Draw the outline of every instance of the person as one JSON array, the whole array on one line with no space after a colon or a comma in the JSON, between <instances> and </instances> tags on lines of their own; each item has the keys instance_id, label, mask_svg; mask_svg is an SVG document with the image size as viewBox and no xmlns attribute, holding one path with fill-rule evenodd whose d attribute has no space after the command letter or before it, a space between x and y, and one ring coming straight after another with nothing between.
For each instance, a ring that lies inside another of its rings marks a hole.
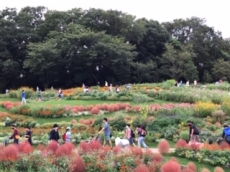
<instances>
[{"instance_id":1,"label":"person","mask_svg":"<svg viewBox=\"0 0 230 172\"><path fill-rule=\"evenodd\" d=\"M53 127L53 128L50 133L49 141L54 141L58 142L58 141L60 138L58 128L58 124L54 124Z\"/></svg>"},{"instance_id":2,"label":"person","mask_svg":"<svg viewBox=\"0 0 230 172\"><path fill-rule=\"evenodd\" d=\"M197 142L199 142L199 137L198 137L200 132L199 131L197 127L196 127L192 121L188 120L187 123L189 127L189 135L190 141Z\"/></svg>"},{"instance_id":3,"label":"person","mask_svg":"<svg viewBox=\"0 0 230 172\"><path fill-rule=\"evenodd\" d=\"M24 90L22 90L21 99L22 97L22 103L21 101L22 105L24 102L26 104L27 103L26 100L26 94Z\"/></svg>"},{"instance_id":4,"label":"person","mask_svg":"<svg viewBox=\"0 0 230 172\"><path fill-rule=\"evenodd\" d=\"M127 124L126 126L125 137L128 141L129 140L130 145L133 145L133 142L132 131L130 127L130 124Z\"/></svg>"},{"instance_id":5,"label":"person","mask_svg":"<svg viewBox=\"0 0 230 172\"><path fill-rule=\"evenodd\" d=\"M120 91L120 90L119 86L116 86L116 93L119 93Z\"/></svg>"},{"instance_id":6,"label":"person","mask_svg":"<svg viewBox=\"0 0 230 172\"><path fill-rule=\"evenodd\" d=\"M41 99L41 90L39 90L38 93L38 100L40 103Z\"/></svg>"},{"instance_id":7,"label":"person","mask_svg":"<svg viewBox=\"0 0 230 172\"><path fill-rule=\"evenodd\" d=\"M111 92L113 92L113 88L111 83L110 85L109 90Z\"/></svg>"},{"instance_id":8,"label":"person","mask_svg":"<svg viewBox=\"0 0 230 172\"><path fill-rule=\"evenodd\" d=\"M109 143L112 150L111 134L111 131L108 123L108 119L107 118L103 118L103 128L102 128L100 132L99 130L99 134L103 132L104 132L104 141L103 146L105 146L106 142L110 142Z\"/></svg>"},{"instance_id":9,"label":"person","mask_svg":"<svg viewBox=\"0 0 230 172\"><path fill-rule=\"evenodd\" d=\"M61 87L58 92L58 96L61 100L63 96L63 93L61 89Z\"/></svg>"},{"instance_id":10,"label":"person","mask_svg":"<svg viewBox=\"0 0 230 172\"><path fill-rule=\"evenodd\" d=\"M71 127L68 126L66 130L66 138L65 142L71 142Z\"/></svg>"},{"instance_id":11,"label":"person","mask_svg":"<svg viewBox=\"0 0 230 172\"><path fill-rule=\"evenodd\" d=\"M147 133L144 126L142 126L138 125L136 129L136 133L138 134L138 147L141 147L143 144L143 147L147 149L148 147L145 142L145 137Z\"/></svg>"},{"instance_id":12,"label":"person","mask_svg":"<svg viewBox=\"0 0 230 172\"><path fill-rule=\"evenodd\" d=\"M223 126L224 128L223 129L222 138L225 139L226 142L230 144L230 126L228 124L224 124Z\"/></svg>"},{"instance_id":13,"label":"person","mask_svg":"<svg viewBox=\"0 0 230 172\"><path fill-rule=\"evenodd\" d=\"M27 126L26 129L25 138L28 139L29 144L32 145L32 132L29 126Z\"/></svg>"},{"instance_id":14,"label":"person","mask_svg":"<svg viewBox=\"0 0 230 172\"><path fill-rule=\"evenodd\" d=\"M20 136L18 129L17 130L16 125L12 125L13 133L11 137L8 139L14 139L14 141L12 141L16 144L19 144L19 140Z\"/></svg>"},{"instance_id":15,"label":"person","mask_svg":"<svg viewBox=\"0 0 230 172\"><path fill-rule=\"evenodd\" d=\"M108 87L108 83L109 82L105 81L105 87Z\"/></svg>"}]
</instances>

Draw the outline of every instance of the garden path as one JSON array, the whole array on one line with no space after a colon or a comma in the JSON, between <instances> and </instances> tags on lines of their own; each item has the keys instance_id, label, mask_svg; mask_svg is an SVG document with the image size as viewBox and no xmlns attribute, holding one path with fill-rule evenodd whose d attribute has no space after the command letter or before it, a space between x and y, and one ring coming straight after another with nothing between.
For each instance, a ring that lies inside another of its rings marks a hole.
<instances>
[{"instance_id":1,"label":"garden path","mask_svg":"<svg viewBox=\"0 0 230 172\"><path fill-rule=\"evenodd\" d=\"M158 148L148 148L154 153L159 153ZM170 148L169 151L170 153L175 151L175 148Z\"/></svg>"}]
</instances>

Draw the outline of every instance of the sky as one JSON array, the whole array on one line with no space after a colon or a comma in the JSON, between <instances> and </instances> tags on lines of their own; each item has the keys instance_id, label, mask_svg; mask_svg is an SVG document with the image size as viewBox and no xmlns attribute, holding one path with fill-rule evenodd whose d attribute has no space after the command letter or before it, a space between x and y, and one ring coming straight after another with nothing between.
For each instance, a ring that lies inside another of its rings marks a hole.
<instances>
[{"instance_id":1,"label":"sky","mask_svg":"<svg viewBox=\"0 0 230 172\"><path fill-rule=\"evenodd\" d=\"M80 8L85 9L94 8L98 8L106 10L111 10L109 9L118 10L135 16L138 18L144 18L156 20L160 22L172 21L175 19L182 18L184 19L194 17L205 18L207 22L206 23L208 26L213 27L217 31L221 31L223 38L230 38L230 23L228 23L228 16L230 16L230 0L64 0L66 1L60 0L0 0L0 10L4 9L5 7L16 8L19 10L26 6L44 6L51 10L59 10L64 11L69 10L73 8Z\"/></svg>"}]
</instances>

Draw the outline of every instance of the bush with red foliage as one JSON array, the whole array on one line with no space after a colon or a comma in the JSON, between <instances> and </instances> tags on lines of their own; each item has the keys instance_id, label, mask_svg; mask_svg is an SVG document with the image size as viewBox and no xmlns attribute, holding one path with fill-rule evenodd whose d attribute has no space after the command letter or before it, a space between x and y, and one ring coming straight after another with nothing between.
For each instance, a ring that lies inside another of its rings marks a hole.
<instances>
[{"instance_id":1,"label":"bush with red foliage","mask_svg":"<svg viewBox=\"0 0 230 172\"><path fill-rule=\"evenodd\" d=\"M122 106L120 102L117 102L116 104L119 108L119 110L122 109Z\"/></svg>"},{"instance_id":2,"label":"bush with red foliage","mask_svg":"<svg viewBox=\"0 0 230 172\"><path fill-rule=\"evenodd\" d=\"M189 162L187 165L187 169L190 169L191 172L196 172L197 170L196 166L193 162Z\"/></svg>"},{"instance_id":3,"label":"bush with red foliage","mask_svg":"<svg viewBox=\"0 0 230 172\"><path fill-rule=\"evenodd\" d=\"M93 107L90 112L92 113L90 114L97 115L98 114L100 110L96 107Z\"/></svg>"},{"instance_id":4,"label":"bush with red foliage","mask_svg":"<svg viewBox=\"0 0 230 172\"><path fill-rule=\"evenodd\" d=\"M21 142L18 146L18 148L19 152L24 153L31 153L33 151L33 147L30 145L28 141L24 141L26 142Z\"/></svg>"},{"instance_id":5,"label":"bush with red foliage","mask_svg":"<svg viewBox=\"0 0 230 172\"><path fill-rule=\"evenodd\" d=\"M73 143L69 142L67 142L66 144L65 142L66 148L67 146L69 150L72 151L76 148L75 147Z\"/></svg>"},{"instance_id":6,"label":"bush with red foliage","mask_svg":"<svg viewBox=\"0 0 230 172\"><path fill-rule=\"evenodd\" d=\"M102 105L98 104L94 106L96 106L100 111L102 109Z\"/></svg>"},{"instance_id":7,"label":"bush with red foliage","mask_svg":"<svg viewBox=\"0 0 230 172\"><path fill-rule=\"evenodd\" d=\"M134 172L150 172L149 168L145 165L144 164L140 164L135 168Z\"/></svg>"},{"instance_id":8,"label":"bush with red foliage","mask_svg":"<svg viewBox=\"0 0 230 172\"><path fill-rule=\"evenodd\" d=\"M121 151L121 147L120 146L116 146L113 148L113 152L116 154L120 152Z\"/></svg>"},{"instance_id":9,"label":"bush with red foliage","mask_svg":"<svg viewBox=\"0 0 230 172\"><path fill-rule=\"evenodd\" d=\"M119 111L120 109L118 105L116 104L114 104L113 107L114 107L114 111Z\"/></svg>"},{"instance_id":10,"label":"bush with red foliage","mask_svg":"<svg viewBox=\"0 0 230 172\"><path fill-rule=\"evenodd\" d=\"M59 157L66 155L69 155L71 153L71 149L70 151L69 148L64 144L62 145L60 145L55 152L55 154L58 158Z\"/></svg>"},{"instance_id":11,"label":"bush with red foliage","mask_svg":"<svg viewBox=\"0 0 230 172\"><path fill-rule=\"evenodd\" d=\"M179 163L178 159L174 157L171 157L170 161L173 161Z\"/></svg>"},{"instance_id":12,"label":"bush with red foliage","mask_svg":"<svg viewBox=\"0 0 230 172\"><path fill-rule=\"evenodd\" d=\"M224 172L223 168L219 167L215 167L214 170L214 172Z\"/></svg>"},{"instance_id":13,"label":"bush with red foliage","mask_svg":"<svg viewBox=\"0 0 230 172\"><path fill-rule=\"evenodd\" d=\"M56 141L50 141L48 145L47 146L47 150L50 151L55 152L57 149L59 145L58 144Z\"/></svg>"},{"instance_id":14,"label":"bush with red foliage","mask_svg":"<svg viewBox=\"0 0 230 172\"><path fill-rule=\"evenodd\" d=\"M163 164L161 168L161 172L181 172L181 167L179 163L171 160Z\"/></svg>"},{"instance_id":15,"label":"bush with red foliage","mask_svg":"<svg viewBox=\"0 0 230 172\"><path fill-rule=\"evenodd\" d=\"M86 110L88 111L92 111L90 110L95 106L91 105L87 105L89 106L86 106Z\"/></svg>"},{"instance_id":16,"label":"bush with red foliage","mask_svg":"<svg viewBox=\"0 0 230 172\"><path fill-rule=\"evenodd\" d=\"M78 122L74 119L72 119L71 122L71 124L76 124Z\"/></svg>"},{"instance_id":17,"label":"bush with red foliage","mask_svg":"<svg viewBox=\"0 0 230 172\"><path fill-rule=\"evenodd\" d=\"M102 146L102 151L106 153L112 150L111 149L108 145L103 147Z\"/></svg>"},{"instance_id":18,"label":"bush with red foliage","mask_svg":"<svg viewBox=\"0 0 230 172\"><path fill-rule=\"evenodd\" d=\"M179 139L176 144L175 147L176 148L184 148L188 146L187 142L185 140L181 139Z\"/></svg>"},{"instance_id":19,"label":"bush with red foliage","mask_svg":"<svg viewBox=\"0 0 230 172\"><path fill-rule=\"evenodd\" d=\"M18 145L14 144L11 144L9 145L2 150L0 156L1 154L0 158L0 161L12 161L17 159L19 155Z\"/></svg>"},{"instance_id":20,"label":"bush with red foliage","mask_svg":"<svg viewBox=\"0 0 230 172\"><path fill-rule=\"evenodd\" d=\"M89 144L90 150L94 150L92 151L97 150L101 149L102 146L100 142L98 141L91 141Z\"/></svg>"},{"instance_id":21,"label":"bush with red foliage","mask_svg":"<svg viewBox=\"0 0 230 172\"><path fill-rule=\"evenodd\" d=\"M79 147L83 152L87 153L87 152L91 151L91 149L88 143L84 142L82 142L79 144Z\"/></svg>"},{"instance_id":22,"label":"bush with red foliage","mask_svg":"<svg viewBox=\"0 0 230 172\"><path fill-rule=\"evenodd\" d=\"M206 168L204 168L200 171L203 172L210 172L210 170Z\"/></svg>"},{"instance_id":23,"label":"bush with red foliage","mask_svg":"<svg viewBox=\"0 0 230 172\"><path fill-rule=\"evenodd\" d=\"M158 151L162 154L163 154L169 153L170 146L167 140L163 139L161 140L160 141L158 145Z\"/></svg>"},{"instance_id":24,"label":"bush with red foliage","mask_svg":"<svg viewBox=\"0 0 230 172\"><path fill-rule=\"evenodd\" d=\"M219 145L220 149L222 149L222 150L230 148L229 144L225 141L222 141Z\"/></svg>"},{"instance_id":25,"label":"bush with red foliage","mask_svg":"<svg viewBox=\"0 0 230 172\"><path fill-rule=\"evenodd\" d=\"M78 112L79 110L80 112L85 110L85 107L81 105L76 108L78 108Z\"/></svg>"},{"instance_id":26,"label":"bush with red foliage","mask_svg":"<svg viewBox=\"0 0 230 172\"><path fill-rule=\"evenodd\" d=\"M153 154L153 159L152 157L153 162L158 162L158 163L162 161L163 159L163 158L162 154L158 153L154 153L156 154Z\"/></svg>"},{"instance_id":27,"label":"bush with red foliage","mask_svg":"<svg viewBox=\"0 0 230 172\"><path fill-rule=\"evenodd\" d=\"M78 112L78 108L77 107L73 107L72 106L71 111L77 114Z\"/></svg>"},{"instance_id":28,"label":"bush with red foliage","mask_svg":"<svg viewBox=\"0 0 230 172\"><path fill-rule=\"evenodd\" d=\"M189 144L189 146L192 150L196 151L200 148L200 144L195 143L197 142L193 142Z\"/></svg>"},{"instance_id":29,"label":"bush with red foliage","mask_svg":"<svg viewBox=\"0 0 230 172\"><path fill-rule=\"evenodd\" d=\"M136 156L142 156L143 153L141 148L139 147L132 147L131 150L133 155Z\"/></svg>"},{"instance_id":30,"label":"bush with red foliage","mask_svg":"<svg viewBox=\"0 0 230 172\"><path fill-rule=\"evenodd\" d=\"M126 112L130 112L130 107L126 107L125 110Z\"/></svg>"},{"instance_id":31,"label":"bush with red foliage","mask_svg":"<svg viewBox=\"0 0 230 172\"><path fill-rule=\"evenodd\" d=\"M72 161L69 166L69 171L72 172L85 172L86 170L84 162L82 158L78 155L77 155Z\"/></svg>"},{"instance_id":32,"label":"bush with red foliage","mask_svg":"<svg viewBox=\"0 0 230 172\"><path fill-rule=\"evenodd\" d=\"M112 105L108 105L108 111L110 112L114 112L114 106Z\"/></svg>"},{"instance_id":33,"label":"bush with red foliage","mask_svg":"<svg viewBox=\"0 0 230 172\"><path fill-rule=\"evenodd\" d=\"M103 110L107 111L108 109L108 104L104 103L103 105L102 103L102 110Z\"/></svg>"}]
</instances>

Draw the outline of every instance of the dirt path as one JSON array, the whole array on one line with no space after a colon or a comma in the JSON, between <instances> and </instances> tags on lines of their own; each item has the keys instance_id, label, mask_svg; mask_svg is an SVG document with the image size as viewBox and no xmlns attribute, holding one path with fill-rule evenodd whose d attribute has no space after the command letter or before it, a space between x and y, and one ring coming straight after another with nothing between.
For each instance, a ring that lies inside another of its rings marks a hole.
<instances>
[{"instance_id":1,"label":"dirt path","mask_svg":"<svg viewBox=\"0 0 230 172\"><path fill-rule=\"evenodd\" d=\"M158 153L159 152L157 148L148 148L154 153ZM175 150L175 148L171 148L170 147L169 152L174 152Z\"/></svg>"}]
</instances>

